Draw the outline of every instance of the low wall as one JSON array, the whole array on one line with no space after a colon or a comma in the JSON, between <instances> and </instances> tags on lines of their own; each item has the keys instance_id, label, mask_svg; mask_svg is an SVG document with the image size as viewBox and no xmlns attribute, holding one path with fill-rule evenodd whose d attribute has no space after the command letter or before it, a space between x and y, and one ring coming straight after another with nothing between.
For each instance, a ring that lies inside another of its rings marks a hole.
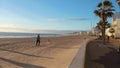
<instances>
[{"instance_id":1,"label":"low wall","mask_svg":"<svg viewBox=\"0 0 120 68\"><path fill-rule=\"evenodd\" d=\"M82 43L84 44L81 44L81 46L78 51L76 55L73 59L71 63L68 68L84 68L85 60L86 47L87 44L89 40L87 39L83 39L86 40Z\"/></svg>"}]
</instances>

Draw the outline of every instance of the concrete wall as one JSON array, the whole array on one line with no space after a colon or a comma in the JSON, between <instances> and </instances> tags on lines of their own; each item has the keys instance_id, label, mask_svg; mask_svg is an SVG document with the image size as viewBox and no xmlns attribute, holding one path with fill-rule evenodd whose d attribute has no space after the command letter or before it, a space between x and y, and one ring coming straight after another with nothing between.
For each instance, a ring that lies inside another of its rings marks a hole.
<instances>
[{"instance_id":1,"label":"concrete wall","mask_svg":"<svg viewBox=\"0 0 120 68\"><path fill-rule=\"evenodd\" d=\"M71 63L68 68L84 68L85 60L86 47L87 44L89 40L85 39L83 40L85 40L79 49L76 55Z\"/></svg>"}]
</instances>

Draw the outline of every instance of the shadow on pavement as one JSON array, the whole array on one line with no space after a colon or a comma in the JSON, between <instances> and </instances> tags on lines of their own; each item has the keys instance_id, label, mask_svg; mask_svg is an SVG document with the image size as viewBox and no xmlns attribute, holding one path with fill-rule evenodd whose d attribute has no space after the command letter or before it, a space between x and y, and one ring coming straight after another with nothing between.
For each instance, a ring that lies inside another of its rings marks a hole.
<instances>
[{"instance_id":1,"label":"shadow on pavement","mask_svg":"<svg viewBox=\"0 0 120 68\"><path fill-rule=\"evenodd\" d=\"M23 63L11 60L4 58L0 57L0 60L2 60L13 64L24 68L46 68L42 66L38 66L30 64Z\"/></svg>"},{"instance_id":2,"label":"shadow on pavement","mask_svg":"<svg viewBox=\"0 0 120 68\"><path fill-rule=\"evenodd\" d=\"M36 57L44 58L53 59L52 57L48 57L40 56L29 54L24 53L16 51L4 49L2 48L0 48L0 50L5 51L12 52L13 53L17 53L23 55L29 56Z\"/></svg>"},{"instance_id":3,"label":"shadow on pavement","mask_svg":"<svg viewBox=\"0 0 120 68\"><path fill-rule=\"evenodd\" d=\"M104 55L106 56L101 56L99 59L93 60L94 62L104 65L105 68L120 68L120 54L118 54L114 48L109 48L113 50L112 51L106 54Z\"/></svg>"}]
</instances>

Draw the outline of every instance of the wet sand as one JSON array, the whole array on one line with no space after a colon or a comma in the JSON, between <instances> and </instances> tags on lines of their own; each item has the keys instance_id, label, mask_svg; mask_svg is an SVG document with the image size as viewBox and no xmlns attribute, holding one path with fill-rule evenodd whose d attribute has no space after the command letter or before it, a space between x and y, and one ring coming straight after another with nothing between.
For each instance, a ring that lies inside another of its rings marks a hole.
<instances>
[{"instance_id":1,"label":"wet sand","mask_svg":"<svg viewBox=\"0 0 120 68\"><path fill-rule=\"evenodd\" d=\"M39 46L35 46L35 40L37 39L33 38L0 38L0 68L68 68L69 65L76 54L78 50L80 47L80 45L83 41L83 36L77 35L73 36L69 36L53 37L42 37L41 40L41 45Z\"/></svg>"}]
</instances>

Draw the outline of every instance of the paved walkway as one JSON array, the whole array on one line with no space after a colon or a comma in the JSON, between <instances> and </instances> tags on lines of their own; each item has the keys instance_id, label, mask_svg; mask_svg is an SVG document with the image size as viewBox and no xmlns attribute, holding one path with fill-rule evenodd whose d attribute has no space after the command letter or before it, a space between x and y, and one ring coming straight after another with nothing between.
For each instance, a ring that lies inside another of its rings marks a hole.
<instances>
[{"instance_id":1,"label":"paved walkway","mask_svg":"<svg viewBox=\"0 0 120 68\"><path fill-rule=\"evenodd\" d=\"M119 53L118 55L114 46L109 44L104 45L100 42L102 41L96 40L92 41L87 45L86 55L85 68L120 68L120 56Z\"/></svg>"}]
</instances>

